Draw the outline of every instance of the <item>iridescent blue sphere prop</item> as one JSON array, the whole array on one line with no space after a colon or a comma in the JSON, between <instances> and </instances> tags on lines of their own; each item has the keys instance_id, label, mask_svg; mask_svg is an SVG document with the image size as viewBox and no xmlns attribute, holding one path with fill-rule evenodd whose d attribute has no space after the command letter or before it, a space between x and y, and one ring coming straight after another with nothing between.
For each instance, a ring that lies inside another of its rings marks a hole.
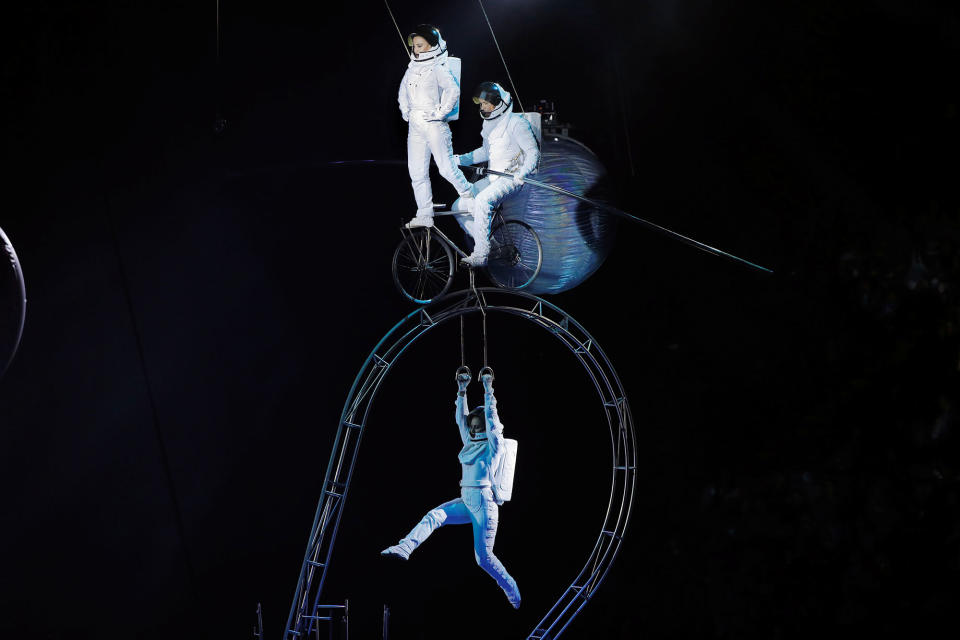
<instances>
[{"instance_id":1,"label":"iridescent blue sphere prop","mask_svg":"<svg viewBox=\"0 0 960 640\"><path fill-rule=\"evenodd\" d=\"M526 221L536 231L542 243L543 261L540 273L524 290L532 294L553 294L572 289L586 280L601 266L611 250L615 237L617 218L568 196L527 184L517 193L506 198L503 203L504 218ZM610 201L604 185L606 171L595 154L584 145L568 137L544 133L539 171L530 178L562 188L576 194L602 203Z\"/></svg>"}]
</instances>

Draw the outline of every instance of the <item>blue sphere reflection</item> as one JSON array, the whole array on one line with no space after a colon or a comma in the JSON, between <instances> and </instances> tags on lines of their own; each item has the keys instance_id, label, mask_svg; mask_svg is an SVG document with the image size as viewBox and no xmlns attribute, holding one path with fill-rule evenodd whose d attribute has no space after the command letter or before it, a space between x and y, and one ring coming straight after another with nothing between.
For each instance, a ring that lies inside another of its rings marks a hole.
<instances>
[{"instance_id":1,"label":"blue sphere reflection","mask_svg":"<svg viewBox=\"0 0 960 640\"><path fill-rule=\"evenodd\" d=\"M541 240L543 253L541 272L525 291L535 294L557 293L571 289L582 283L599 268L610 252L615 236L617 218L568 196L528 184L517 193L506 198L503 203L503 214L505 218L525 221L532 226ZM596 156L584 145L570 138L546 134L543 141L540 169L532 178L602 203L609 199L602 184L607 172Z\"/></svg>"}]
</instances>

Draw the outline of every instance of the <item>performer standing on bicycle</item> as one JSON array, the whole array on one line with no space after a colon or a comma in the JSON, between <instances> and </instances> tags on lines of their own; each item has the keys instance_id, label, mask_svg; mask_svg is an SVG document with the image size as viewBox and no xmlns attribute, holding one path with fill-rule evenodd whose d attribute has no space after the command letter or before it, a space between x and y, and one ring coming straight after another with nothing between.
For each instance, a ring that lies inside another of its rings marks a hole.
<instances>
[{"instance_id":1,"label":"performer standing on bicycle","mask_svg":"<svg viewBox=\"0 0 960 640\"><path fill-rule=\"evenodd\" d=\"M454 160L451 132L447 121L457 116L460 93L459 81L448 65L447 45L435 26L421 23L407 38L411 51L411 59L401 82L398 95L399 106L403 119L409 123L407 147L409 172L417 206L416 216L406 225L411 228L433 226L433 199L429 173L430 159L432 155L442 176L451 183L468 206L474 190Z\"/></svg>"},{"instance_id":2,"label":"performer standing on bicycle","mask_svg":"<svg viewBox=\"0 0 960 640\"><path fill-rule=\"evenodd\" d=\"M494 377L488 373L481 376L485 392L485 404L467 413L466 390L470 380L469 372L457 375L458 393L456 404L456 420L463 444L459 457L462 469L461 498L449 501L429 511L415 527L397 544L382 550L382 555L395 557L405 560L436 528L452 524L472 524L475 558L479 566L495 579L514 608L520 607L521 597L516 583L493 552L498 525L498 504L509 497L495 492L498 488L494 472L505 453L503 426L499 419L492 383Z\"/></svg>"},{"instance_id":3,"label":"performer standing on bicycle","mask_svg":"<svg viewBox=\"0 0 960 640\"><path fill-rule=\"evenodd\" d=\"M489 242L490 218L493 209L504 197L522 188L524 178L536 171L540 158L540 147L530 124L521 114L514 114L510 93L494 82L482 82L473 93L473 101L480 106L480 115L484 120L481 132L483 142L481 147L469 153L454 157L457 164L465 166L488 161L488 169L514 174L513 180L490 174L475 184L476 194L474 200L462 199L454 204L453 210L472 211L473 220L461 223L474 240L474 249L471 255L462 261L470 266L482 266L486 264L490 248Z\"/></svg>"}]
</instances>

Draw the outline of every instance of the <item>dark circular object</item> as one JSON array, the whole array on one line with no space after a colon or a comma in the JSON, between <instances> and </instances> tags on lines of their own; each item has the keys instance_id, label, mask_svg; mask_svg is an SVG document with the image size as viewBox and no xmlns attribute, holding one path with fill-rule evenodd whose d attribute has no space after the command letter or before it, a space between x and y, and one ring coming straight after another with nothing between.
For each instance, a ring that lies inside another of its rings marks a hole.
<instances>
[{"instance_id":1,"label":"dark circular object","mask_svg":"<svg viewBox=\"0 0 960 640\"><path fill-rule=\"evenodd\" d=\"M451 248L445 241L428 229L415 229L408 233L397 247L393 255L392 266L393 280L399 291L407 298L418 304L425 304L444 296L452 283L455 265Z\"/></svg>"},{"instance_id":2,"label":"dark circular object","mask_svg":"<svg viewBox=\"0 0 960 640\"><path fill-rule=\"evenodd\" d=\"M18 258L11 241L0 228L0 260L4 264L0 268L0 379L4 375L17 352L22 336L25 322L26 304L25 282Z\"/></svg>"},{"instance_id":3,"label":"dark circular object","mask_svg":"<svg viewBox=\"0 0 960 640\"><path fill-rule=\"evenodd\" d=\"M488 277L498 286L508 289L517 290L525 288L537 278L543 262L543 253L540 239L528 223L516 220L509 220L492 229L490 236L490 252L486 269Z\"/></svg>"}]
</instances>

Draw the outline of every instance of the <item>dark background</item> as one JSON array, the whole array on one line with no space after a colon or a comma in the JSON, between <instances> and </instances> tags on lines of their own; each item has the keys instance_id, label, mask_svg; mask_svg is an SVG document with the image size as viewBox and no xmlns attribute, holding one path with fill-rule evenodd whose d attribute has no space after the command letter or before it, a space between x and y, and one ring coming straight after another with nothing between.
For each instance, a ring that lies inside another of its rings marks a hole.
<instances>
[{"instance_id":1,"label":"dark background","mask_svg":"<svg viewBox=\"0 0 960 640\"><path fill-rule=\"evenodd\" d=\"M550 97L607 166L622 208L776 270L766 277L623 222L611 257L586 284L551 299L586 326L610 355L628 393L636 421L641 466L631 528L607 581L567 633L571 637L802 637L843 632L890 636L925 632L954 619L960 573L957 394L960 336L956 63L960 25L954 3L929 1L673 2L488 1L486 6L524 103ZM281 636L342 403L361 364L380 336L410 310L389 282L389 260L399 224L414 208L405 170L395 166L328 168L331 159L403 159L405 131L394 102L405 61L385 7L378 3L221 3L222 50L217 73L215 2L84 3L35 1L6 11L2 21L3 227L15 243L28 281L28 322L20 354L0 386L0 481L3 487L0 631L19 638L250 638L257 601L264 605L267 637ZM433 505L456 496L458 439L450 421L459 349L455 327L436 331L396 364L371 416L324 601L351 600L353 637L378 637L381 606L391 604L397 638L514 637L527 633L580 568L602 520L608 483L609 441L587 376L552 337L500 319L490 329L501 417L522 446L515 501L502 508L497 552L520 583L525 605L516 613L473 561L467 527L440 531L408 565L388 564L377 556ZM401 29L433 21L464 62L463 87L505 77L477 4L457 2L392 3ZM467 100L453 129L458 152L479 144L480 120ZM472 361L481 356L475 325L468 333ZM228 122L221 136L211 130L218 108ZM438 202L452 195L448 184L434 180Z\"/></svg>"}]
</instances>

